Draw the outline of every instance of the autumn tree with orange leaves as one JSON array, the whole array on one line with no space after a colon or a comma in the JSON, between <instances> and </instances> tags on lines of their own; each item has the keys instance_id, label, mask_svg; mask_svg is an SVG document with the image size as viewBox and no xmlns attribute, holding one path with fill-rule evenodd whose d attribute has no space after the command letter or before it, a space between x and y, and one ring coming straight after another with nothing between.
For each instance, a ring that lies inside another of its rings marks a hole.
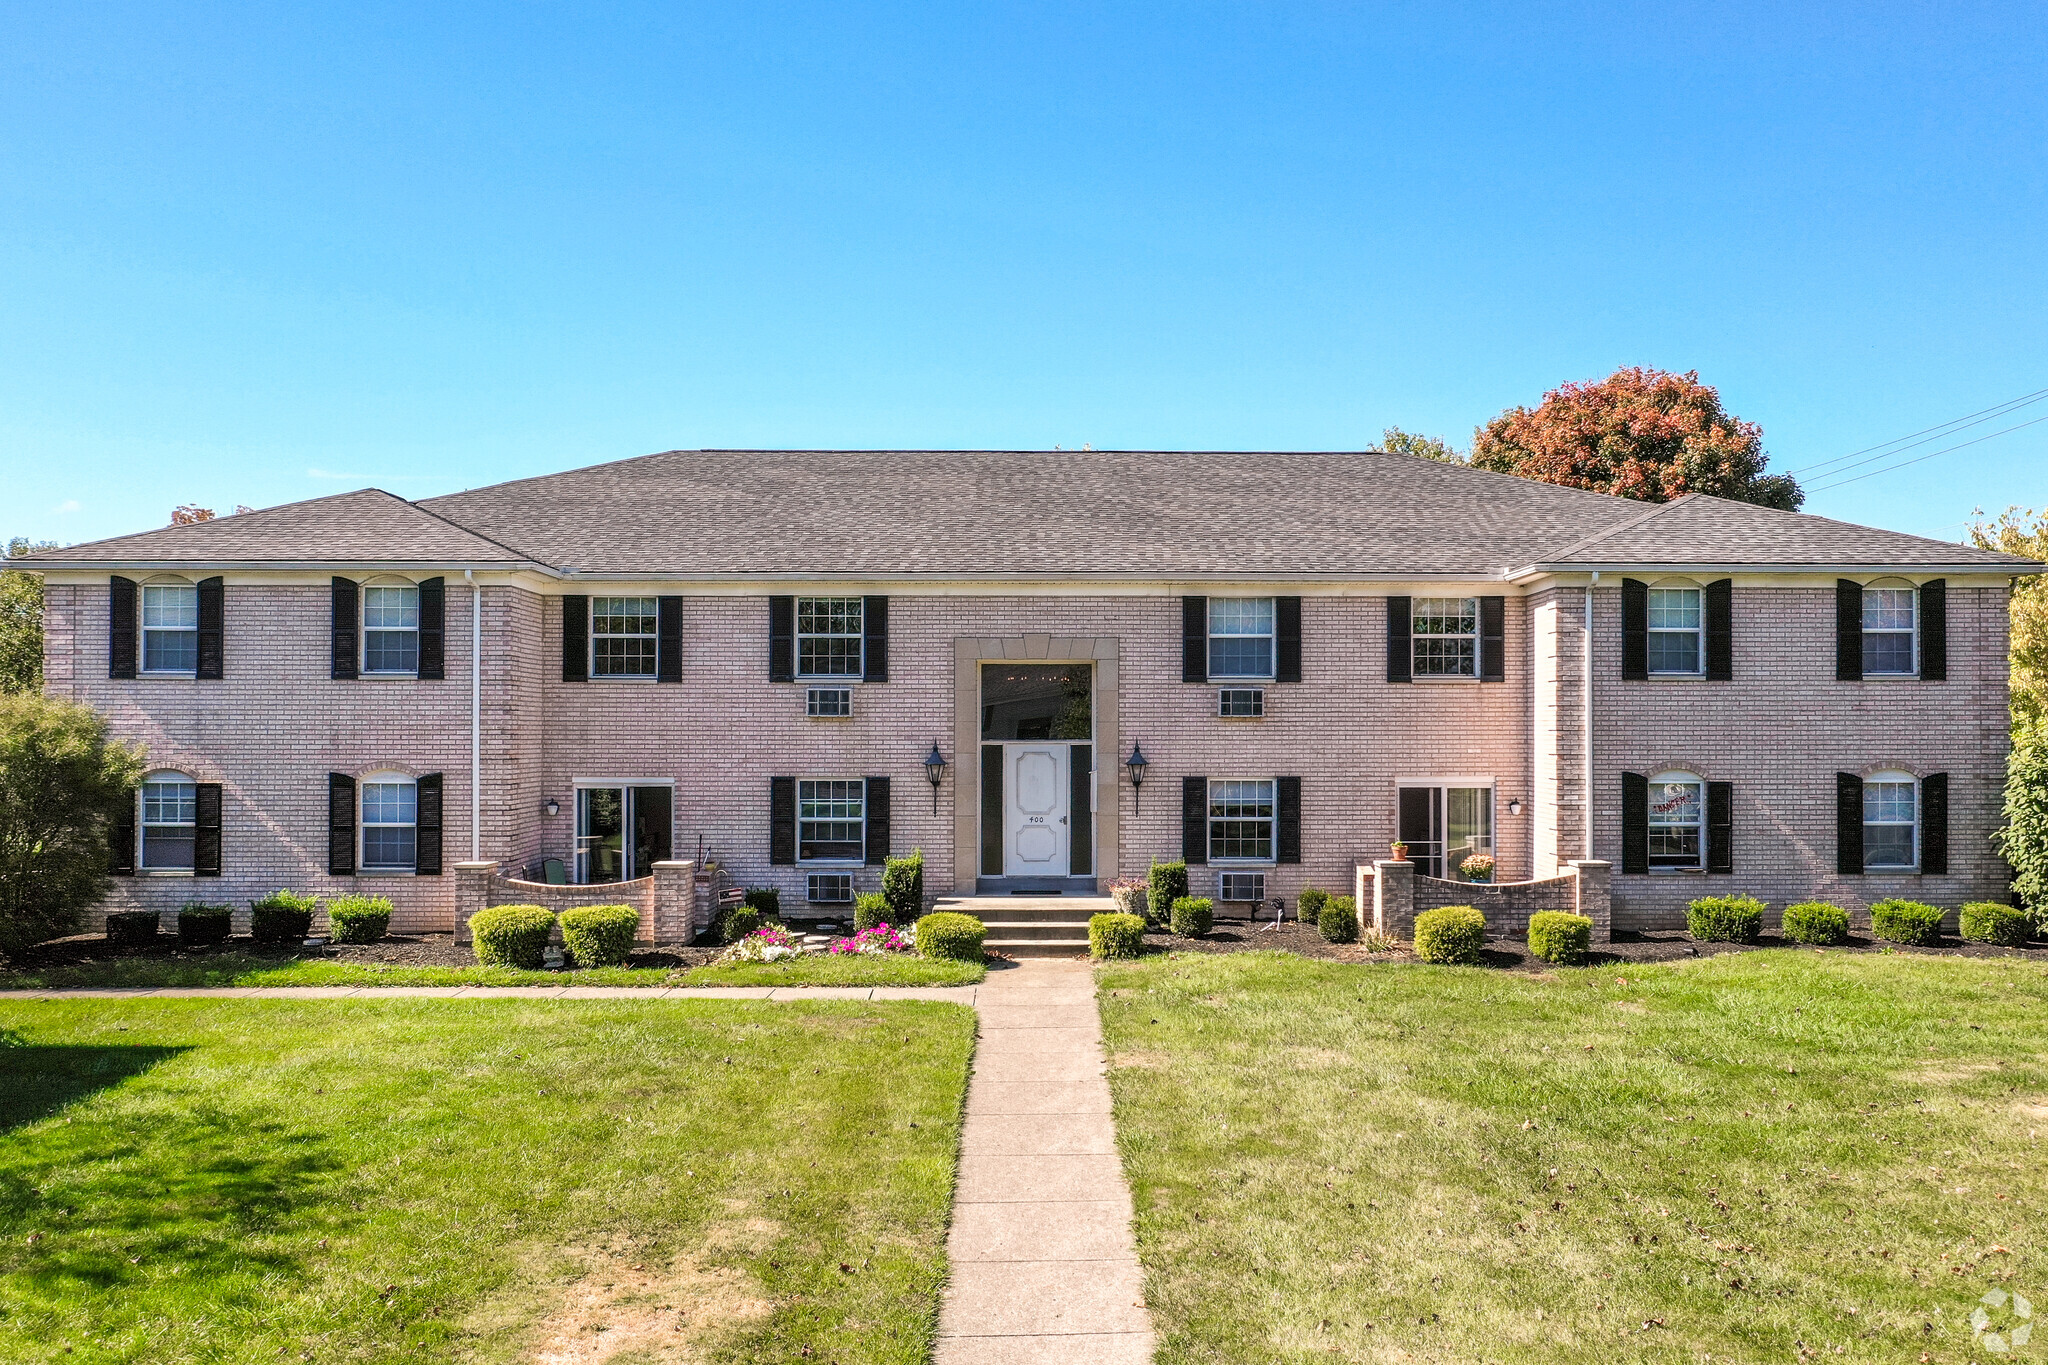
<instances>
[{"instance_id":1,"label":"autumn tree with orange leaves","mask_svg":"<svg viewBox=\"0 0 2048 1365\"><path fill-rule=\"evenodd\" d=\"M1627 366L1603 380L1566 384L1546 394L1538 408L1514 408L1478 428L1469 461L1473 467L1652 502L1664 502L1687 493L1700 493L1795 511L1805 496L1789 474L1766 474L1761 426L1724 412L1716 389L1700 382L1696 371L1680 374Z\"/></svg>"}]
</instances>

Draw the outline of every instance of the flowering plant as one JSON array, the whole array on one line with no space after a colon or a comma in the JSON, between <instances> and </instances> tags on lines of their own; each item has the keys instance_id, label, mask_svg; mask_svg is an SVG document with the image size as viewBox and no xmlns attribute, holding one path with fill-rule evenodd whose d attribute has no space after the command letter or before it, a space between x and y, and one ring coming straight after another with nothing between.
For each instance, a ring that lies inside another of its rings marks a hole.
<instances>
[{"instance_id":1,"label":"flowering plant","mask_svg":"<svg viewBox=\"0 0 2048 1365\"><path fill-rule=\"evenodd\" d=\"M1482 853L1475 853L1465 858L1459 865L1461 872L1470 880L1476 882L1490 882L1495 870L1495 861L1492 856Z\"/></svg>"},{"instance_id":2,"label":"flowering plant","mask_svg":"<svg viewBox=\"0 0 2048 1365\"><path fill-rule=\"evenodd\" d=\"M756 930L744 936L728 948L719 960L731 962L771 962L799 957L804 951L799 937L787 929L773 924Z\"/></svg>"},{"instance_id":3,"label":"flowering plant","mask_svg":"<svg viewBox=\"0 0 2048 1365\"><path fill-rule=\"evenodd\" d=\"M829 946L828 951L833 954L879 955L891 952L908 952L912 944L887 923L880 923L868 929L861 930L851 937L835 939Z\"/></svg>"}]
</instances>

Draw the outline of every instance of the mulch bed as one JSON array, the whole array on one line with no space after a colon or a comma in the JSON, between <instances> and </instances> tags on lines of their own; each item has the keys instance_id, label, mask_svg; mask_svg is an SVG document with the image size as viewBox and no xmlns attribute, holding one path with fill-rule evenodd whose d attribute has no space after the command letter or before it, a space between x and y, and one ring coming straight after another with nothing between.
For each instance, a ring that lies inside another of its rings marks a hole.
<instances>
[{"instance_id":1,"label":"mulch bed","mask_svg":"<svg viewBox=\"0 0 2048 1365\"><path fill-rule=\"evenodd\" d=\"M309 948L300 943L260 944L247 937L235 937L220 945L181 947L174 935L161 935L155 944L124 946L110 944L102 935L90 934L52 940L25 951L13 966L22 971L133 958L197 961L224 955L283 964L298 960L321 960L352 964L417 967L471 967L477 965L472 946L455 942L452 934L392 935L377 943ZM723 949L715 946L659 945L634 949L624 966L631 968L673 969L700 966L715 959Z\"/></svg>"}]
</instances>

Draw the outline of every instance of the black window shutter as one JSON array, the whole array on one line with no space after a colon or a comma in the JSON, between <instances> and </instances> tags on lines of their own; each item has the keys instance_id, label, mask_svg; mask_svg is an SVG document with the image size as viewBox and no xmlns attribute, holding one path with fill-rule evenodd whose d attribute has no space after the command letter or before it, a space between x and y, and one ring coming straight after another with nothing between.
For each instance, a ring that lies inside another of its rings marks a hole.
<instances>
[{"instance_id":1,"label":"black window shutter","mask_svg":"<svg viewBox=\"0 0 2048 1365\"><path fill-rule=\"evenodd\" d=\"M657 640L657 662L656 675L658 683L681 683L683 679L682 661L683 647L683 597L670 595L658 597Z\"/></svg>"},{"instance_id":2,"label":"black window shutter","mask_svg":"<svg viewBox=\"0 0 2048 1365\"><path fill-rule=\"evenodd\" d=\"M222 865L222 786L217 783L196 783L195 788L195 804L193 870L195 876L220 876Z\"/></svg>"},{"instance_id":3,"label":"black window shutter","mask_svg":"<svg viewBox=\"0 0 2048 1365\"><path fill-rule=\"evenodd\" d=\"M1091 745L1078 744L1070 746L1069 826L1070 830L1070 876L1090 876L1093 871L1093 819L1092 815L1093 749Z\"/></svg>"},{"instance_id":4,"label":"black window shutter","mask_svg":"<svg viewBox=\"0 0 2048 1365\"><path fill-rule=\"evenodd\" d=\"M1207 597L1183 596L1182 601L1183 653L1183 683L1206 683L1208 679Z\"/></svg>"},{"instance_id":5,"label":"black window shutter","mask_svg":"<svg viewBox=\"0 0 2048 1365\"><path fill-rule=\"evenodd\" d=\"M793 596L772 596L768 598L769 638L768 676L771 682L789 682L795 679L795 609Z\"/></svg>"},{"instance_id":6,"label":"black window shutter","mask_svg":"<svg viewBox=\"0 0 2048 1365\"><path fill-rule=\"evenodd\" d=\"M1843 579L1837 581L1836 596L1837 646L1836 675L1837 681L1857 681L1863 678L1862 649L1862 585L1854 581ZM1860 812L1859 808L1858 825L1860 841ZM1856 870L1861 872L1859 851L1859 865Z\"/></svg>"},{"instance_id":7,"label":"black window shutter","mask_svg":"<svg viewBox=\"0 0 2048 1365\"><path fill-rule=\"evenodd\" d=\"M1483 596L1478 599L1480 619L1479 663L1481 681L1504 682L1504 610L1505 598L1501 596Z\"/></svg>"},{"instance_id":8,"label":"black window shutter","mask_svg":"<svg viewBox=\"0 0 2048 1365\"><path fill-rule=\"evenodd\" d=\"M1707 583L1704 594L1705 657L1705 678L1710 681L1732 681L1732 579L1724 578Z\"/></svg>"},{"instance_id":9,"label":"black window shutter","mask_svg":"<svg viewBox=\"0 0 2048 1365\"><path fill-rule=\"evenodd\" d=\"M1920 871L1924 874L1947 874L1948 868L1949 782L1947 773L1925 775L1920 781L1921 825Z\"/></svg>"},{"instance_id":10,"label":"black window shutter","mask_svg":"<svg viewBox=\"0 0 2048 1365\"><path fill-rule=\"evenodd\" d=\"M1837 872L1842 875L1860 875L1864 870L1863 821L1863 780L1858 774L1838 772L1836 776L1837 816ZM1860 675L1860 645L1857 659ZM1860 634L1860 613L1858 619Z\"/></svg>"},{"instance_id":11,"label":"black window shutter","mask_svg":"<svg viewBox=\"0 0 2048 1365\"><path fill-rule=\"evenodd\" d=\"M1296 683L1301 682L1302 651L1301 598L1296 595L1275 598L1276 643L1275 682Z\"/></svg>"},{"instance_id":12,"label":"black window shutter","mask_svg":"<svg viewBox=\"0 0 2048 1365\"><path fill-rule=\"evenodd\" d=\"M134 875L136 868L136 833L138 792L131 791L126 794L120 807L115 811L110 825L109 872L115 875Z\"/></svg>"},{"instance_id":13,"label":"black window shutter","mask_svg":"<svg viewBox=\"0 0 2048 1365\"><path fill-rule=\"evenodd\" d=\"M334 876L353 876L355 872L356 786L354 778L341 773L329 773L328 778L328 873Z\"/></svg>"},{"instance_id":14,"label":"black window shutter","mask_svg":"<svg viewBox=\"0 0 2048 1365\"><path fill-rule=\"evenodd\" d=\"M137 676L138 632L136 584L132 579L113 575L110 579L109 604L109 678L132 679Z\"/></svg>"},{"instance_id":15,"label":"black window shutter","mask_svg":"<svg viewBox=\"0 0 2048 1365\"><path fill-rule=\"evenodd\" d=\"M771 777L770 863L774 865L791 865L797 862L797 802L796 777Z\"/></svg>"},{"instance_id":16,"label":"black window shutter","mask_svg":"<svg viewBox=\"0 0 2048 1365\"><path fill-rule=\"evenodd\" d=\"M865 802L866 832L864 860L867 865L874 866L882 865L891 854L891 779L886 776L871 776L865 779Z\"/></svg>"},{"instance_id":17,"label":"black window shutter","mask_svg":"<svg viewBox=\"0 0 2048 1365\"><path fill-rule=\"evenodd\" d=\"M589 677L589 599L587 595L564 595L562 599L562 680L566 682L587 682Z\"/></svg>"},{"instance_id":18,"label":"black window shutter","mask_svg":"<svg viewBox=\"0 0 2048 1365\"><path fill-rule=\"evenodd\" d=\"M445 675L446 634L445 578L433 576L418 583L418 641L417 678L424 680L443 680Z\"/></svg>"},{"instance_id":19,"label":"black window shutter","mask_svg":"<svg viewBox=\"0 0 2048 1365\"><path fill-rule=\"evenodd\" d=\"M1922 681L1944 681L1947 676L1947 624L1945 579L1935 579L1922 584L1919 590L1920 637L1920 663L1919 676Z\"/></svg>"},{"instance_id":20,"label":"black window shutter","mask_svg":"<svg viewBox=\"0 0 2048 1365\"><path fill-rule=\"evenodd\" d=\"M984 744L981 749L981 874L987 876L1001 876L1005 869L1005 847L1003 782L1004 750L1001 744Z\"/></svg>"},{"instance_id":21,"label":"black window shutter","mask_svg":"<svg viewBox=\"0 0 2048 1365\"><path fill-rule=\"evenodd\" d=\"M443 870L444 784L442 773L421 775L416 781L415 852L415 874L425 876L439 876Z\"/></svg>"},{"instance_id":22,"label":"black window shutter","mask_svg":"<svg viewBox=\"0 0 2048 1365\"><path fill-rule=\"evenodd\" d=\"M883 683L889 681L889 598L885 596L868 596L863 598L863 640L862 681L872 683Z\"/></svg>"},{"instance_id":23,"label":"black window shutter","mask_svg":"<svg viewBox=\"0 0 2048 1365\"><path fill-rule=\"evenodd\" d=\"M1411 598L1406 596L1391 596L1386 599L1387 608L1386 653L1386 678L1389 683L1411 683L1412 676Z\"/></svg>"},{"instance_id":24,"label":"black window shutter","mask_svg":"<svg viewBox=\"0 0 2048 1365\"><path fill-rule=\"evenodd\" d=\"M1207 819L1208 797L1208 779L1204 776L1184 776L1182 780L1182 860L1189 865L1205 865L1208 860L1208 824Z\"/></svg>"},{"instance_id":25,"label":"black window shutter","mask_svg":"<svg viewBox=\"0 0 2048 1365\"><path fill-rule=\"evenodd\" d=\"M1622 620L1622 679L1627 680L1648 680L1647 625L1647 585L1641 581L1624 578L1621 584Z\"/></svg>"},{"instance_id":26,"label":"black window shutter","mask_svg":"<svg viewBox=\"0 0 2048 1365\"><path fill-rule=\"evenodd\" d=\"M336 680L354 680L358 678L358 585L352 580L336 577L331 580L331 661L330 678Z\"/></svg>"},{"instance_id":27,"label":"black window shutter","mask_svg":"<svg viewBox=\"0 0 2048 1365\"><path fill-rule=\"evenodd\" d=\"M1732 845L1733 805L1733 784L1728 782L1707 782L1706 799L1707 872L1718 874L1733 873Z\"/></svg>"},{"instance_id":28,"label":"black window shutter","mask_svg":"<svg viewBox=\"0 0 2048 1365\"><path fill-rule=\"evenodd\" d=\"M1648 828L1649 800L1647 775L1625 771L1622 776L1622 872L1626 874L1646 874L1649 870L1648 849L1649 839Z\"/></svg>"},{"instance_id":29,"label":"black window shutter","mask_svg":"<svg viewBox=\"0 0 2048 1365\"><path fill-rule=\"evenodd\" d=\"M1276 779L1276 834L1275 861L1280 864L1298 864L1302 861L1301 850L1301 778L1297 776L1283 776Z\"/></svg>"},{"instance_id":30,"label":"black window shutter","mask_svg":"<svg viewBox=\"0 0 2048 1365\"><path fill-rule=\"evenodd\" d=\"M196 586L196 678L202 680L216 680L224 678L224 579L218 575L199 581Z\"/></svg>"}]
</instances>

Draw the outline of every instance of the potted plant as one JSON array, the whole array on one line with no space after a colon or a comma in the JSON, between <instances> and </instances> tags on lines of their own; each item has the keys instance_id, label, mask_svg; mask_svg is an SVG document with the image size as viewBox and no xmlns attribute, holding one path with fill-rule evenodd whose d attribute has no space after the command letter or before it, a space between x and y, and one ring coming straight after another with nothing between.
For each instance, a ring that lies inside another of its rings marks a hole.
<instances>
[{"instance_id":1,"label":"potted plant","mask_svg":"<svg viewBox=\"0 0 2048 1365\"><path fill-rule=\"evenodd\" d=\"M1396 840L1391 843L1390 857L1392 861L1406 861L1408 846L1404 841Z\"/></svg>"},{"instance_id":2,"label":"potted plant","mask_svg":"<svg viewBox=\"0 0 2048 1365\"><path fill-rule=\"evenodd\" d=\"M1459 866L1461 872L1470 883L1489 883L1493 881L1495 870L1495 860L1491 855L1483 853L1474 853L1462 860Z\"/></svg>"}]
</instances>

